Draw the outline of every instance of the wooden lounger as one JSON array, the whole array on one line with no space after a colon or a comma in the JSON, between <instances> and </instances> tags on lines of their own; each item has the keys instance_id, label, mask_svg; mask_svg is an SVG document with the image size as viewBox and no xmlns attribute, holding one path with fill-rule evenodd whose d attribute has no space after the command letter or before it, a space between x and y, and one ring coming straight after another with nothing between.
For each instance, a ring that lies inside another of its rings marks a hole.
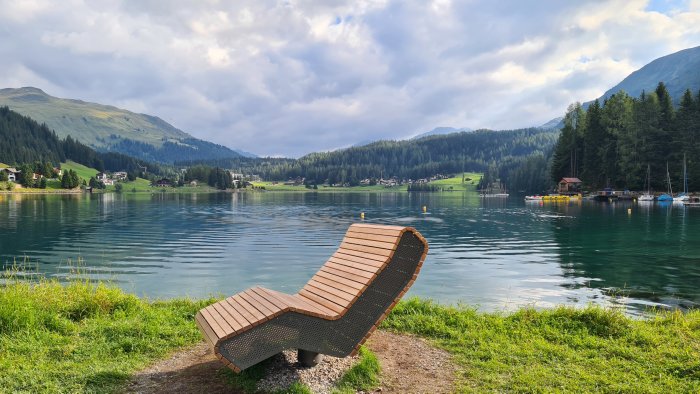
<instances>
[{"instance_id":1,"label":"wooden lounger","mask_svg":"<svg viewBox=\"0 0 700 394\"><path fill-rule=\"evenodd\" d=\"M415 280L428 251L427 241L414 229L409 227L352 224L347 232L339 248L298 293L290 295L260 287L251 288L200 310L196 316L196 323L220 360L235 371L239 372L286 349L299 348L300 361L311 366L319 353L340 357L354 354L391 310Z\"/></svg>"}]
</instances>

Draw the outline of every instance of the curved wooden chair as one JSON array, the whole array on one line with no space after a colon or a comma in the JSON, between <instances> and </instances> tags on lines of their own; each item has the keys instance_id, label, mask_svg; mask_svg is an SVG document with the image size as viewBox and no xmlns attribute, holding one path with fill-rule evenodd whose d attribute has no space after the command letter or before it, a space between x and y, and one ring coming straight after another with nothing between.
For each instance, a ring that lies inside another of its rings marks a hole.
<instances>
[{"instance_id":1,"label":"curved wooden chair","mask_svg":"<svg viewBox=\"0 0 700 394\"><path fill-rule=\"evenodd\" d=\"M239 372L286 349L299 348L299 361L306 365L315 365L323 354L340 357L354 354L392 309L416 279L428 250L427 242L414 228L406 227L360 224L352 224L347 232L339 248L298 293L290 295L260 287L251 288L200 310L196 316L196 323L219 359L234 371Z\"/></svg>"}]
</instances>

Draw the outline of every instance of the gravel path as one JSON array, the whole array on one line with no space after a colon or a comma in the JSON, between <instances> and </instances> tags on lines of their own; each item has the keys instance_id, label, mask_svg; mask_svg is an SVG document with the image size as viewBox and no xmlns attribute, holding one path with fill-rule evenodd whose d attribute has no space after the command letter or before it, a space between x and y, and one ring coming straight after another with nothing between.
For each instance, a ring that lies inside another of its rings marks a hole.
<instances>
[{"instance_id":1,"label":"gravel path","mask_svg":"<svg viewBox=\"0 0 700 394\"><path fill-rule=\"evenodd\" d=\"M396 334L378 330L372 336L366 345L376 354L382 367L381 384L374 392L391 393L445 393L452 392L456 369L447 352L434 348L423 339L407 335ZM177 353L165 360L161 361L136 374L124 392L151 394L180 393L188 394L201 393L240 393L226 384L224 374L228 368L218 361L205 343L201 343L192 348ZM296 363L296 351L288 351L274 357L269 366L265 378L259 382L258 388L262 391L270 391L285 388L296 381L306 384L316 393L328 393L342 374L356 362L357 358L337 358L325 356L320 364L312 368L304 368Z\"/></svg>"}]
</instances>

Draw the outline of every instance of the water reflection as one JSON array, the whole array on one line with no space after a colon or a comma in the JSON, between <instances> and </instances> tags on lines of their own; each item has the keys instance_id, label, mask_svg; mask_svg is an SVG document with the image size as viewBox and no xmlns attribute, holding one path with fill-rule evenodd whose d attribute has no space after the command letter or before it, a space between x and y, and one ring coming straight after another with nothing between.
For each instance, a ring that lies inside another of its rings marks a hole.
<instances>
[{"instance_id":1,"label":"water reflection","mask_svg":"<svg viewBox=\"0 0 700 394\"><path fill-rule=\"evenodd\" d=\"M336 248L348 225L359 220L360 211L365 213L366 222L409 225L420 230L431 245L422 273L410 293L447 302L465 302L489 310L511 309L526 305L545 307L563 303L622 302L631 312L652 305L688 307L698 303L697 285L700 281L700 246L697 242L699 211L671 205L602 204L586 202L560 204L524 203L517 199L485 199L463 193L333 193L265 193L178 195L158 193L154 194L38 196L4 196L0 201L0 257L5 265L25 255L48 275L66 276L69 262L81 257L92 276L111 279L128 290L155 297L190 296L200 297L216 293L227 294L258 284L290 293L298 290Z\"/></svg>"}]
</instances>

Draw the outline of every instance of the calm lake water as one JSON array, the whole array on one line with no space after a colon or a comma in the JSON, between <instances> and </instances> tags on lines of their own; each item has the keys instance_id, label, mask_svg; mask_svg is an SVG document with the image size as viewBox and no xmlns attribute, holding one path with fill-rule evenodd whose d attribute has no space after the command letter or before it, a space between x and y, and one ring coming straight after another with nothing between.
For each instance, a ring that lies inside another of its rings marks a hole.
<instances>
[{"instance_id":1,"label":"calm lake water","mask_svg":"<svg viewBox=\"0 0 700 394\"><path fill-rule=\"evenodd\" d=\"M651 306L674 308L697 307L700 302L700 209L666 205L611 204L591 202L551 204L526 203L516 197L506 200L483 200L472 194L247 193L182 195L140 194L0 196L0 260L5 267L27 260L39 273L66 278L79 260L83 271L96 278L109 279L131 292L152 297L203 296L234 293L256 284L286 292L296 292L336 248L350 223L359 221L359 212L366 212L366 222L414 226L425 236L431 247L423 269L409 294L429 297L444 303L466 303L484 310L508 310L523 306L547 307L560 304L615 303L634 315ZM428 214L422 214L421 206L428 206Z\"/></svg>"}]
</instances>

